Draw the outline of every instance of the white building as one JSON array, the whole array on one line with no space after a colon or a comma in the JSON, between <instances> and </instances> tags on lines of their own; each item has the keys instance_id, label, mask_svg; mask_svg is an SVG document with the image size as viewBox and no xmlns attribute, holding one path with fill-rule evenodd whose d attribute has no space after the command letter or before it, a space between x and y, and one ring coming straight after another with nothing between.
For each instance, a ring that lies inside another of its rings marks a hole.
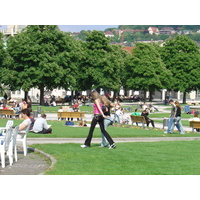
<instances>
[{"instance_id":1,"label":"white building","mask_svg":"<svg viewBox=\"0 0 200 200\"><path fill-rule=\"evenodd\" d=\"M25 29L26 25L7 25L7 28L6 29L2 29L2 31L3 35L8 36L13 36L21 32L24 27Z\"/></svg>"}]
</instances>

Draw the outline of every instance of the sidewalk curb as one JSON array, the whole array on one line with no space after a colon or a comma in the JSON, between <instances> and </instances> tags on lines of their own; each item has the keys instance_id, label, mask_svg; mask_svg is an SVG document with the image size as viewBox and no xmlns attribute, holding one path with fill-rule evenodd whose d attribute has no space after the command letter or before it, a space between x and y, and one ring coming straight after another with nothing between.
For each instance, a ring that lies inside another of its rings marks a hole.
<instances>
[{"instance_id":1,"label":"sidewalk curb","mask_svg":"<svg viewBox=\"0 0 200 200\"><path fill-rule=\"evenodd\" d=\"M51 170L54 166L54 165L57 161L54 157L38 149L30 147L28 147L28 150L31 151L36 152L42 154L42 155L50 160L51 164L46 170L36 175L44 175L44 174L47 170Z\"/></svg>"}]
</instances>

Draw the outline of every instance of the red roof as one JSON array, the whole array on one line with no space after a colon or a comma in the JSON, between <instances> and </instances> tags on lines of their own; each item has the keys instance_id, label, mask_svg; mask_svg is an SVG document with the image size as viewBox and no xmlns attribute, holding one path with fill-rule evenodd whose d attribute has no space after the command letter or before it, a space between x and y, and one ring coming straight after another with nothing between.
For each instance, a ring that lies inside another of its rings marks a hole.
<instances>
[{"instance_id":1,"label":"red roof","mask_svg":"<svg viewBox=\"0 0 200 200\"><path fill-rule=\"evenodd\" d=\"M157 32L158 30L158 28L154 27L148 27L152 29L151 30L154 32Z\"/></svg>"},{"instance_id":2,"label":"red roof","mask_svg":"<svg viewBox=\"0 0 200 200\"><path fill-rule=\"evenodd\" d=\"M130 53L132 53L132 49L135 47L123 47L123 49Z\"/></svg>"},{"instance_id":3,"label":"red roof","mask_svg":"<svg viewBox=\"0 0 200 200\"><path fill-rule=\"evenodd\" d=\"M110 31L106 31L105 34L108 35L115 35Z\"/></svg>"}]
</instances>

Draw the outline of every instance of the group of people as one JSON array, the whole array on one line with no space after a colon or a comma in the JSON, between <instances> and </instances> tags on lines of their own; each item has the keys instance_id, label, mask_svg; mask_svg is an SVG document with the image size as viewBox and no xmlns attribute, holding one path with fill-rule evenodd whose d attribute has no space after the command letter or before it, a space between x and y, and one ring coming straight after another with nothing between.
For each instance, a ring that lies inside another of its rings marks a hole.
<instances>
[{"instance_id":1,"label":"group of people","mask_svg":"<svg viewBox=\"0 0 200 200\"><path fill-rule=\"evenodd\" d=\"M15 112L15 114L20 114L21 110L25 109L25 108L29 109L30 112L32 112L32 103L30 97L27 102L26 102L23 98L20 102L13 99L12 98L11 96L7 101L0 101L0 109L10 110L14 110Z\"/></svg>"},{"instance_id":2,"label":"group of people","mask_svg":"<svg viewBox=\"0 0 200 200\"><path fill-rule=\"evenodd\" d=\"M52 133L52 129L49 127L52 125L48 125L46 119L46 114L41 114L41 117L40 117L35 120L31 117L31 114L29 109L27 108L21 110L21 118L23 118L24 119L22 123L19 126L19 132L27 131L26 130L29 125L31 131L35 133L50 134Z\"/></svg>"},{"instance_id":3,"label":"group of people","mask_svg":"<svg viewBox=\"0 0 200 200\"><path fill-rule=\"evenodd\" d=\"M169 100L169 104L172 106L171 111L169 118L168 127L165 133L172 134L174 130L175 126L177 126L176 127L180 133L181 134L185 134L185 132L183 128L183 126L181 122L181 106L179 102L177 101L174 102L171 98L171 100ZM150 111L148 107L144 107L143 108L142 114L141 112L140 114L136 108L135 111L132 115L140 116L144 116L145 119L147 124L147 128L151 123L152 127L155 127L154 122L154 120L150 119L148 116ZM145 106L145 104L143 105Z\"/></svg>"},{"instance_id":4,"label":"group of people","mask_svg":"<svg viewBox=\"0 0 200 200\"><path fill-rule=\"evenodd\" d=\"M139 108L145 110L146 110L147 108L148 112L155 113L153 112L158 111L158 108L155 107L152 102L148 104L146 104L146 102L139 101Z\"/></svg>"},{"instance_id":5,"label":"group of people","mask_svg":"<svg viewBox=\"0 0 200 200\"><path fill-rule=\"evenodd\" d=\"M58 110L58 112L65 112L63 111L68 112L79 112L80 111L79 104L80 103L75 102L73 105L69 106L60 106ZM71 118L71 122L72 120L73 122L73 118ZM77 118L77 121L79 121L79 118ZM68 118L68 122L70 119L70 118ZM61 120L60 118L59 120Z\"/></svg>"}]
</instances>

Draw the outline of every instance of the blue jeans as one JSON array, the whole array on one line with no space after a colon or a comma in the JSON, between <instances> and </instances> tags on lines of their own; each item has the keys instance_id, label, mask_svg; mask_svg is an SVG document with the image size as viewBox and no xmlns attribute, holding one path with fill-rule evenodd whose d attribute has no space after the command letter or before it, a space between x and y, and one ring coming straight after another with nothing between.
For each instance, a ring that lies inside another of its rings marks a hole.
<instances>
[{"instance_id":1,"label":"blue jeans","mask_svg":"<svg viewBox=\"0 0 200 200\"><path fill-rule=\"evenodd\" d=\"M88 136L87 137L84 144L87 146L91 146L90 145L92 138L95 127L98 122L100 126L100 128L101 130L111 146L114 142L110 136L106 131L104 127L104 120L103 116L102 116L98 118L97 118L94 116L92 120L91 125Z\"/></svg>"},{"instance_id":2,"label":"blue jeans","mask_svg":"<svg viewBox=\"0 0 200 200\"><path fill-rule=\"evenodd\" d=\"M118 122L119 123L120 123L120 119L119 115L115 114L114 115L114 119L113 120L115 124L115 120L117 116Z\"/></svg>"},{"instance_id":3,"label":"blue jeans","mask_svg":"<svg viewBox=\"0 0 200 200\"><path fill-rule=\"evenodd\" d=\"M168 127L166 132L168 133L172 133L171 130L173 125L174 128L174 117L170 117L169 120Z\"/></svg>"},{"instance_id":4,"label":"blue jeans","mask_svg":"<svg viewBox=\"0 0 200 200\"><path fill-rule=\"evenodd\" d=\"M182 125L181 121L181 117L176 117L177 121L176 125L174 122L171 128L171 132L173 132L175 126L176 126L180 133L181 134L185 134L185 132Z\"/></svg>"},{"instance_id":5,"label":"blue jeans","mask_svg":"<svg viewBox=\"0 0 200 200\"><path fill-rule=\"evenodd\" d=\"M112 122L111 122L112 118L108 117L111 119L110 121L109 119L104 119L104 129L107 130L108 126L112 124ZM101 146L105 146L103 147L107 146L107 140L103 133L101 132L102 137L102 141Z\"/></svg>"}]
</instances>

